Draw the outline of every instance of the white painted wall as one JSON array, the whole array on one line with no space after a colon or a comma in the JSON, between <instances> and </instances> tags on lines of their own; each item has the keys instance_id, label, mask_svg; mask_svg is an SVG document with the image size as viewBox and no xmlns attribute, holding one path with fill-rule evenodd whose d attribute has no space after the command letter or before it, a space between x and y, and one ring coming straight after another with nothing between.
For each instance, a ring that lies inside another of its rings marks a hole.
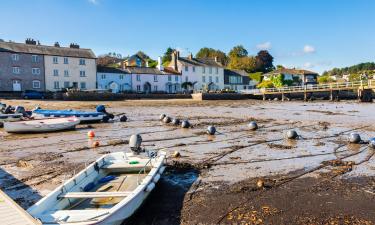
<instances>
[{"instance_id":1,"label":"white painted wall","mask_svg":"<svg viewBox=\"0 0 375 225\"><path fill-rule=\"evenodd\" d=\"M97 81L98 89L112 89L112 92L115 93L132 90L132 77L130 74L116 73L108 73L98 72L97 75Z\"/></svg>"},{"instance_id":2,"label":"white painted wall","mask_svg":"<svg viewBox=\"0 0 375 225\"><path fill-rule=\"evenodd\" d=\"M54 56L44 55L45 71L45 78L46 90L53 91L57 91L62 88L64 88L64 82L69 82L71 86L74 82L78 82L78 88L80 88L82 83L86 83L86 89L96 89L96 59L89 59L85 58L85 65L79 65L80 58L68 57L68 64L64 64L64 57L56 56L58 59L57 65L53 61ZM59 82L59 89L55 89L54 84L55 81ZM80 71L85 71L85 77L80 77ZM64 76L64 72L66 69L69 73L69 76ZM58 70L58 76L54 76L54 70Z\"/></svg>"},{"instance_id":3,"label":"white painted wall","mask_svg":"<svg viewBox=\"0 0 375 225\"><path fill-rule=\"evenodd\" d=\"M138 92L145 92L144 87L147 82L151 85L151 92L160 91L165 91L169 93L173 93L180 92L181 90L181 75L167 75L141 74L131 74L132 82L132 87L133 91ZM166 85L168 84L172 85L171 89ZM139 75L140 79L141 80L137 80L137 75ZM158 80L154 80L154 76L156 76ZM177 90L175 90L175 85L177 88ZM178 80L176 82L176 76ZM171 80L168 79L169 76Z\"/></svg>"}]
</instances>

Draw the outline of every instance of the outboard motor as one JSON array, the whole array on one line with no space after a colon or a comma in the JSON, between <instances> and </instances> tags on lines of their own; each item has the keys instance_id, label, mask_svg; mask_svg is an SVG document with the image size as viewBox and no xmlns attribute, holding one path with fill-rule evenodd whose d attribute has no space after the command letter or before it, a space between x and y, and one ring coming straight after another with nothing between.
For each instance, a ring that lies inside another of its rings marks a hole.
<instances>
[{"instance_id":1,"label":"outboard motor","mask_svg":"<svg viewBox=\"0 0 375 225\"><path fill-rule=\"evenodd\" d=\"M13 109L11 105L9 105L5 108L4 113L5 114L12 114L13 113Z\"/></svg>"},{"instance_id":2,"label":"outboard motor","mask_svg":"<svg viewBox=\"0 0 375 225\"><path fill-rule=\"evenodd\" d=\"M107 113L106 110L105 106L103 105L99 105L97 106L96 107L96 111L99 112L103 113Z\"/></svg>"},{"instance_id":3,"label":"outboard motor","mask_svg":"<svg viewBox=\"0 0 375 225\"><path fill-rule=\"evenodd\" d=\"M0 112L3 112L5 110L6 106L6 104L2 103L0 103Z\"/></svg>"},{"instance_id":4,"label":"outboard motor","mask_svg":"<svg viewBox=\"0 0 375 225\"><path fill-rule=\"evenodd\" d=\"M99 105L96 107L96 111L102 113L106 115L103 118L103 122L108 122L110 118L111 119L114 119L114 115L110 113L108 113L107 114L106 109L104 105Z\"/></svg>"},{"instance_id":5,"label":"outboard motor","mask_svg":"<svg viewBox=\"0 0 375 225\"><path fill-rule=\"evenodd\" d=\"M28 117L28 115L24 107L22 106L16 106L15 109L15 113L19 113L23 115L24 117Z\"/></svg>"},{"instance_id":6,"label":"outboard motor","mask_svg":"<svg viewBox=\"0 0 375 225\"><path fill-rule=\"evenodd\" d=\"M136 154L138 155L139 154L142 152L143 152L145 151L141 148L142 138L139 134L134 134L136 135L132 135L129 140L129 146L132 151Z\"/></svg>"}]
</instances>

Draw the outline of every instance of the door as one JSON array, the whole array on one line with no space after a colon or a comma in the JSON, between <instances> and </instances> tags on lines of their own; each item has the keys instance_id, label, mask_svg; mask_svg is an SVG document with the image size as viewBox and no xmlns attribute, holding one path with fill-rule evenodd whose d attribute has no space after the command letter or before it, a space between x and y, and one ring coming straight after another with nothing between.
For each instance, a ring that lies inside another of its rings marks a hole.
<instances>
[{"instance_id":1,"label":"door","mask_svg":"<svg viewBox=\"0 0 375 225\"><path fill-rule=\"evenodd\" d=\"M119 91L119 85L117 83L113 82L112 83L111 82L109 86L112 91L112 93L118 93Z\"/></svg>"},{"instance_id":2,"label":"door","mask_svg":"<svg viewBox=\"0 0 375 225\"><path fill-rule=\"evenodd\" d=\"M20 80L13 80L13 91L21 91L21 84Z\"/></svg>"}]
</instances>

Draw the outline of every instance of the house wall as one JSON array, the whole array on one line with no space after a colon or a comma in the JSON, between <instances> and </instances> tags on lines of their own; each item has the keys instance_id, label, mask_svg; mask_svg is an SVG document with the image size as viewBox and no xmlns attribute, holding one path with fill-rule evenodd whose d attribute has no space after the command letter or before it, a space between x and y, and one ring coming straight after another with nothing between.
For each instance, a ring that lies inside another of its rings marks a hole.
<instances>
[{"instance_id":1,"label":"house wall","mask_svg":"<svg viewBox=\"0 0 375 225\"><path fill-rule=\"evenodd\" d=\"M13 91L13 81L18 80L21 85L21 91L30 90L45 91L44 66L44 59L43 55L38 55L38 62L32 62L32 54L15 53L5 52L0 52L0 91ZM40 68L40 73L36 75L32 74L32 68ZM40 88L33 88L33 81L40 81ZM20 74L14 74L13 72L13 67L20 67ZM12 54L18 54L20 60L16 61L12 60Z\"/></svg>"},{"instance_id":2,"label":"house wall","mask_svg":"<svg viewBox=\"0 0 375 225\"><path fill-rule=\"evenodd\" d=\"M212 81L214 84L214 88L212 89L224 89L224 69L220 67L211 67L212 69L212 73L209 72L210 70L208 66L206 66L204 71L202 66L187 65L188 67L188 71L185 70L185 65L184 65L179 62L177 63L178 69L182 74L182 83L187 82L187 81L192 83L197 82L194 86L194 90L201 90L205 89L210 82L210 78L208 77L212 77ZM218 73L216 73L216 68L218 68ZM193 67L195 67L195 72L193 71ZM218 81L217 83L216 77L218 77Z\"/></svg>"},{"instance_id":3,"label":"house wall","mask_svg":"<svg viewBox=\"0 0 375 225\"><path fill-rule=\"evenodd\" d=\"M96 81L97 79L97 85L98 89L112 89L113 94L114 93L119 93L119 92L132 90L132 77L130 74L118 73L107 73L99 72L98 71ZM114 89L114 87L117 87L117 90ZM113 85L114 82L117 85Z\"/></svg>"},{"instance_id":4,"label":"house wall","mask_svg":"<svg viewBox=\"0 0 375 225\"><path fill-rule=\"evenodd\" d=\"M46 90L53 91L57 91L64 87L64 82L69 82L71 88L74 81L78 84L78 88L81 88L81 83L86 83L86 89L96 89L96 60L94 59L83 58L81 59L85 59L85 65L80 65L79 63L81 58L80 58L68 57L68 64L64 64L64 57L60 56L55 56L59 59L56 65L53 61L54 56L45 55L44 59L45 63L45 76ZM80 71L85 71L85 77L80 77ZM55 88L54 82L59 82L59 88ZM54 70L58 70L58 76L54 76ZM70 76L65 76L64 73L65 70L67 70Z\"/></svg>"},{"instance_id":5,"label":"house wall","mask_svg":"<svg viewBox=\"0 0 375 225\"><path fill-rule=\"evenodd\" d=\"M150 74L131 74L132 82L132 87L133 91L138 92L146 92L145 88L145 84L150 84L151 88L150 92L161 92L161 91L169 93L176 93L181 91L181 75L170 75L165 74L161 75ZM154 75L158 78L155 82L154 78ZM137 80L137 75L139 75L140 79L141 80ZM170 76L170 80L168 79L169 75ZM178 80L176 82L176 76Z\"/></svg>"}]
</instances>

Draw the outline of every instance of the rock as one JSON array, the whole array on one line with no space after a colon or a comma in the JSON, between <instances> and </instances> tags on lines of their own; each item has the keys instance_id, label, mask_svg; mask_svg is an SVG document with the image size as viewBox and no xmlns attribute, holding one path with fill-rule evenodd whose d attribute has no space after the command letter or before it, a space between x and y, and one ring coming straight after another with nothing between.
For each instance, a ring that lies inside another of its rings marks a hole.
<instances>
[{"instance_id":1,"label":"rock","mask_svg":"<svg viewBox=\"0 0 375 225\"><path fill-rule=\"evenodd\" d=\"M189 128L190 126L190 124L188 120L184 120L183 122L182 120L181 127L184 128Z\"/></svg>"},{"instance_id":2,"label":"rock","mask_svg":"<svg viewBox=\"0 0 375 225\"><path fill-rule=\"evenodd\" d=\"M249 129L252 130L257 130L258 128L258 126L256 122L255 121L251 121L248 125Z\"/></svg>"},{"instance_id":3,"label":"rock","mask_svg":"<svg viewBox=\"0 0 375 225\"><path fill-rule=\"evenodd\" d=\"M181 156L180 152L179 151L175 151L173 154L173 157L177 158Z\"/></svg>"},{"instance_id":4,"label":"rock","mask_svg":"<svg viewBox=\"0 0 375 225\"><path fill-rule=\"evenodd\" d=\"M216 132L216 128L213 126L209 126L207 129L207 133L210 135L214 135Z\"/></svg>"},{"instance_id":5,"label":"rock","mask_svg":"<svg viewBox=\"0 0 375 225\"><path fill-rule=\"evenodd\" d=\"M259 179L256 184L259 189L263 188L264 186L264 181L260 179Z\"/></svg>"},{"instance_id":6,"label":"rock","mask_svg":"<svg viewBox=\"0 0 375 225\"><path fill-rule=\"evenodd\" d=\"M17 167L26 168L33 168L33 165L32 164L28 162L23 160L19 160L16 164Z\"/></svg>"},{"instance_id":7,"label":"rock","mask_svg":"<svg viewBox=\"0 0 375 225\"><path fill-rule=\"evenodd\" d=\"M94 141L96 142L93 142L92 146L95 148L100 146L100 145L99 141Z\"/></svg>"},{"instance_id":8,"label":"rock","mask_svg":"<svg viewBox=\"0 0 375 225\"><path fill-rule=\"evenodd\" d=\"M349 137L349 142L352 143L356 143L354 144L360 143L361 139L360 135L357 133L351 133Z\"/></svg>"},{"instance_id":9,"label":"rock","mask_svg":"<svg viewBox=\"0 0 375 225\"><path fill-rule=\"evenodd\" d=\"M165 118L164 116L163 122L166 123L170 123L171 122L171 118L167 116Z\"/></svg>"},{"instance_id":10,"label":"rock","mask_svg":"<svg viewBox=\"0 0 375 225\"><path fill-rule=\"evenodd\" d=\"M289 139L296 139L298 136L297 132L294 130L289 130L288 132L287 130L286 137Z\"/></svg>"}]
</instances>

